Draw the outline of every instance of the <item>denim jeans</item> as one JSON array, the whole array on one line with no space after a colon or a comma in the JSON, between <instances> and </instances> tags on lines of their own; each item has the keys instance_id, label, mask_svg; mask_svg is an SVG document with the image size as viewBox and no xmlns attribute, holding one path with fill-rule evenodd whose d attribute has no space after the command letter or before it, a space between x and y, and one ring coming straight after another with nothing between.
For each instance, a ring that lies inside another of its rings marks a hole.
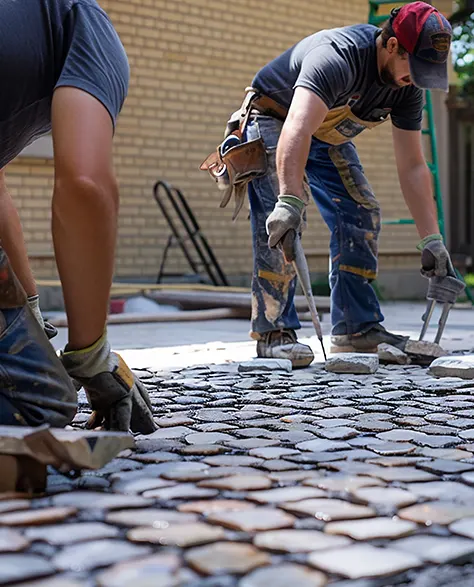
<instances>
[{"instance_id":1,"label":"denim jeans","mask_svg":"<svg viewBox=\"0 0 474 587\"><path fill-rule=\"evenodd\" d=\"M380 207L365 176L354 145L350 142L337 146L332 146L313 137L305 171L311 193L330 232L330 274L332 335L365 333L375 324L384 320L375 291L371 285L377 274L377 245L380 228ZM254 267L252 282L252 319L251 336L258 340L263 333L284 328L299 329L300 325L294 305L296 278L292 265L285 263L282 253L278 250L269 248L265 224L267 218L274 208L279 191L276 169L276 148L283 123L273 117L258 115L251 119L246 129L246 138L250 140L261 136L266 146L269 168L265 176L253 180L249 185L250 216L253 239Z\"/></svg>"},{"instance_id":2,"label":"denim jeans","mask_svg":"<svg viewBox=\"0 0 474 587\"><path fill-rule=\"evenodd\" d=\"M77 402L77 393L71 380L40 325L32 314L29 306L0 311L0 425L19 425L38 426L44 424L62 428L71 422L76 412Z\"/></svg>"}]
</instances>

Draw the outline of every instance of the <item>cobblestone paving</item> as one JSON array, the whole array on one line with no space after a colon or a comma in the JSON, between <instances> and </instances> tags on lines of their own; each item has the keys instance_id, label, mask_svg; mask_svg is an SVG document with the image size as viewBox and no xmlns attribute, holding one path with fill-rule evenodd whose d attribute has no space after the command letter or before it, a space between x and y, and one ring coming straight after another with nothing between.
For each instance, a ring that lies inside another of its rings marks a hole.
<instances>
[{"instance_id":1,"label":"cobblestone paving","mask_svg":"<svg viewBox=\"0 0 474 587\"><path fill-rule=\"evenodd\" d=\"M415 587L472 586L474 579L474 397L474 382L455 378L434 379L420 366L385 366L372 375L339 375L327 373L320 365L296 372L274 371L240 372L238 364L222 364L156 373L137 371L149 390L160 429L151 436L136 436L136 450L122 454L102 469L72 480L51 471L47 495L31 500L12 497L0 500L0 583L46 587L74 587L79 586L126 587L292 587L364 587L396 585ZM81 426L87 418L88 409L84 396L74 425Z\"/></svg>"}]
</instances>

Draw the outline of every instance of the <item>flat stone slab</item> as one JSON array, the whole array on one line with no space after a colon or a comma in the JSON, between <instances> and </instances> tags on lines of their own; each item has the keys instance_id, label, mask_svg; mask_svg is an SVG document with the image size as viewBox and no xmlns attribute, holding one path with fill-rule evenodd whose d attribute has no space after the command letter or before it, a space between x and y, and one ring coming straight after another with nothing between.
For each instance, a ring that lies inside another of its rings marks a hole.
<instances>
[{"instance_id":1,"label":"flat stone slab","mask_svg":"<svg viewBox=\"0 0 474 587\"><path fill-rule=\"evenodd\" d=\"M418 502L418 497L412 493L403 489L392 487L361 487L352 491L352 495L358 500L366 504L370 504L378 506L388 506L394 508L406 507Z\"/></svg>"},{"instance_id":2,"label":"flat stone slab","mask_svg":"<svg viewBox=\"0 0 474 587\"><path fill-rule=\"evenodd\" d=\"M127 533L127 538L132 542L158 544L164 546L177 546L183 548L191 546L195 546L219 540L225 538L225 531L220 527L202 523L194 523L190 524L179 524L161 528L147 527L140 527L134 528Z\"/></svg>"},{"instance_id":3,"label":"flat stone slab","mask_svg":"<svg viewBox=\"0 0 474 587\"><path fill-rule=\"evenodd\" d=\"M281 371L290 372L292 371L292 364L290 360L286 359L271 359L257 358L250 361L246 361L239 364L238 371L242 373L258 371L263 372Z\"/></svg>"},{"instance_id":4,"label":"flat stone slab","mask_svg":"<svg viewBox=\"0 0 474 587\"><path fill-rule=\"evenodd\" d=\"M283 503L278 506L290 512L301 513L314 517L317 519L327 522L335 520L344 520L375 517L375 511L371 508L365 506L357 505L338 499L308 499L303 501Z\"/></svg>"},{"instance_id":5,"label":"flat stone slab","mask_svg":"<svg viewBox=\"0 0 474 587\"><path fill-rule=\"evenodd\" d=\"M448 525L460 519L474 515L474 507L468 507L447 502L434 502L430 503L416 505L403 509L398 512L398 516L403 519L412 521L429 526L433 524L444 525Z\"/></svg>"},{"instance_id":6,"label":"flat stone slab","mask_svg":"<svg viewBox=\"0 0 474 587\"><path fill-rule=\"evenodd\" d=\"M136 587L176 587L179 583L178 576L178 572L180 565L180 560L178 556L171 553L165 554L156 554L152 556L135 560L119 563L99 574L97 578L99 587L129 587L132 585Z\"/></svg>"},{"instance_id":7,"label":"flat stone slab","mask_svg":"<svg viewBox=\"0 0 474 587\"><path fill-rule=\"evenodd\" d=\"M239 587L288 587L290 584L298 587L324 587L328 581L327 577L322 573L304 566L289 563L287 564L277 565L267 568L257 569L247 576L239 583Z\"/></svg>"},{"instance_id":8,"label":"flat stone slab","mask_svg":"<svg viewBox=\"0 0 474 587\"><path fill-rule=\"evenodd\" d=\"M403 550L405 552L414 554L424 561L438 564L455 563L467 557L471 557L474 553L474 541L464 538L453 536L442 536L418 535L395 541L391 545L392 548Z\"/></svg>"},{"instance_id":9,"label":"flat stone slab","mask_svg":"<svg viewBox=\"0 0 474 587\"><path fill-rule=\"evenodd\" d=\"M324 491L310 487L294 486L296 487L289 487L270 489L266 491L257 491L248 493L246 498L263 504L268 503L278 503L288 501L299 501L305 499L320 497L324 497L325 495Z\"/></svg>"},{"instance_id":10,"label":"flat stone slab","mask_svg":"<svg viewBox=\"0 0 474 587\"><path fill-rule=\"evenodd\" d=\"M272 484L271 480L264 476L260 475L237 475L216 479L212 479L200 482L198 486L203 487L233 491L249 491L269 488Z\"/></svg>"},{"instance_id":11,"label":"flat stone slab","mask_svg":"<svg viewBox=\"0 0 474 587\"><path fill-rule=\"evenodd\" d=\"M39 556L26 554L0 554L0 584L4 584L8 585L18 581L27 580L47 576L53 574L55 570L51 563Z\"/></svg>"},{"instance_id":12,"label":"flat stone slab","mask_svg":"<svg viewBox=\"0 0 474 587\"><path fill-rule=\"evenodd\" d=\"M439 344L433 342L427 341L417 341L409 339L405 346L405 352L409 355L432 357L434 359L444 356L447 354L442 348Z\"/></svg>"},{"instance_id":13,"label":"flat stone slab","mask_svg":"<svg viewBox=\"0 0 474 587\"><path fill-rule=\"evenodd\" d=\"M474 540L474 517L470 517L472 518L461 519L455 522L449 526L449 530L454 533Z\"/></svg>"},{"instance_id":14,"label":"flat stone slab","mask_svg":"<svg viewBox=\"0 0 474 587\"><path fill-rule=\"evenodd\" d=\"M368 487L385 486L385 483L380 479L362 476L340 476L336 477L330 477L319 479L305 479L302 484L328 490L330 491L346 493L347 492L353 492L363 487Z\"/></svg>"},{"instance_id":15,"label":"flat stone slab","mask_svg":"<svg viewBox=\"0 0 474 587\"><path fill-rule=\"evenodd\" d=\"M143 526L149 526L157 528L163 527L167 527L171 524L186 524L198 521L198 517L193 513L187 513L171 510L150 508L142 510L128 510L113 512L109 513L106 517L106 522L110 524L116 524L120 526L130 527Z\"/></svg>"},{"instance_id":16,"label":"flat stone slab","mask_svg":"<svg viewBox=\"0 0 474 587\"><path fill-rule=\"evenodd\" d=\"M203 574L210 575L221 573L227 573L244 574L258 567L269 564L271 559L268 554L261 551L251 545L243 543L225 542L218 542L211 545L192 548L186 552L185 559L190 566L197 571Z\"/></svg>"},{"instance_id":17,"label":"flat stone slab","mask_svg":"<svg viewBox=\"0 0 474 587\"><path fill-rule=\"evenodd\" d=\"M293 526L295 520L294 516L288 514L277 509L258 507L250 510L215 512L208 515L207 518L210 522L216 523L228 528L247 532L260 531L282 528Z\"/></svg>"},{"instance_id":18,"label":"flat stone slab","mask_svg":"<svg viewBox=\"0 0 474 587\"><path fill-rule=\"evenodd\" d=\"M308 556L308 562L322 571L333 573L352 579L372 578L390 576L420 566L423 562L415 555L390 548L379 548L369 545L356 545L343 548L312 553Z\"/></svg>"},{"instance_id":19,"label":"flat stone slab","mask_svg":"<svg viewBox=\"0 0 474 587\"><path fill-rule=\"evenodd\" d=\"M377 348L377 352L380 362L383 363L403 365L411 364L411 361L407 354L395 347L386 343L380 343Z\"/></svg>"},{"instance_id":20,"label":"flat stone slab","mask_svg":"<svg viewBox=\"0 0 474 587\"><path fill-rule=\"evenodd\" d=\"M62 521L69 517L73 516L77 512L77 508L67 507L52 507L48 508L6 513L0 516L0 526L24 526L46 524Z\"/></svg>"},{"instance_id":21,"label":"flat stone slab","mask_svg":"<svg viewBox=\"0 0 474 587\"><path fill-rule=\"evenodd\" d=\"M260 548L278 552L293 553L304 553L327 549L336 548L350 544L351 542L348 538L340 536L332 536L316 530L292 529L279 530L263 532L259 533L254 539L254 544Z\"/></svg>"},{"instance_id":22,"label":"flat stone slab","mask_svg":"<svg viewBox=\"0 0 474 587\"><path fill-rule=\"evenodd\" d=\"M218 500L208 500L194 501L181 504L177 508L179 512L205 514L205 515L216 512L229 511L238 511L251 509L256 507L256 504L242 500L232 499L222 499Z\"/></svg>"},{"instance_id":23,"label":"flat stone slab","mask_svg":"<svg viewBox=\"0 0 474 587\"><path fill-rule=\"evenodd\" d=\"M376 372L379 366L379 358L377 354L351 353L338 353L329 357L325 364L325 370L332 373L359 374L372 374Z\"/></svg>"},{"instance_id":24,"label":"flat stone slab","mask_svg":"<svg viewBox=\"0 0 474 587\"><path fill-rule=\"evenodd\" d=\"M21 535L18 531L12 530L8 528L0 528L0 553L10 553L19 552L25 550L30 545L30 541Z\"/></svg>"},{"instance_id":25,"label":"flat stone slab","mask_svg":"<svg viewBox=\"0 0 474 587\"><path fill-rule=\"evenodd\" d=\"M474 355L464 355L462 356L445 356L438 358L431 363L429 371L433 375L437 377L458 377L470 380L474 379Z\"/></svg>"},{"instance_id":26,"label":"flat stone slab","mask_svg":"<svg viewBox=\"0 0 474 587\"><path fill-rule=\"evenodd\" d=\"M105 539L72 545L67 547L54 557L52 562L56 568L66 571L85 571L100 567L107 566L131 558L136 558L150 553L150 548L147 546L139 546L124 541Z\"/></svg>"},{"instance_id":27,"label":"flat stone slab","mask_svg":"<svg viewBox=\"0 0 474 587\"><path fill-rule=\"evenodd\" d=\"M418 527L415 523L407 521L388 518L374 518L365 520L352 520L328 523L323 530L329 534L347 536L356 540L362 540L366 541L370 540L386 538L397 538L410 535L416 531Z\"/></svg>"},{"instance_id":28,"label":"flat stone slab","mask_svg":"<svg viewBox=\"0 0 474 587\"><path fill-rule=\"evenodd\" d=\"M99 522L85 522L83 523L75 523L64 525L58 525L44 526L29 528L25 531L25 536L31 540L38 540L46 542L49 544L59 546L99 539L116 537L119 533L119 529L113 526Z\"/></svg>"}]
</instances>

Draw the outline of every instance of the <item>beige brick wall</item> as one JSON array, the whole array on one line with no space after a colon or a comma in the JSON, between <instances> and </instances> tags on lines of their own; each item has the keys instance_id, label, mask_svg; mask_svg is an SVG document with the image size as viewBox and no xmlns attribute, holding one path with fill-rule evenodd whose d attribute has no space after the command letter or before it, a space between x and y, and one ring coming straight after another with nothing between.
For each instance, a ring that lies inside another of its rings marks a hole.
<instances>
[{"instance_id":1,"label":"beige brick wall","mask_svg":"<svg viewBox=\"0 0 474 587\"><path fill-rule=\"evenodd\" d=\"M130 277L148 279L156 274L161 253L168 234L168 229L153 199L152 188L158 178L167 180L183 190L227 274L251 274L251 249L250 228L244 211L236 223L231 224L231 207L219 210L219 195L207 173L198 171L199 165L221 139L227 117L240 105L244 88L249 85L257 69L302 37L322 28L367 21L368 0L336 0L327 4L310 0L289 0L223 2L220 9L210 0L99 0L112 19L128 52L131 68L131 88L116 131L115 162L121 190L120 226L116 270L117 278ZM34 269L37 277L55 277L49 226L52 165L49 161L21 159L11 165L8 175L10 188L19 205ZM401 197L395 173L391 144L390 123L381 128L368 132L359 141L361 160L381 202L385 218L406 216L407 211ZM383 228L381 268L401 265L393 253L412 254L416 240L414 229L409 227ZM328 231L321 221L316 207L312 204L305 245L310 253L311 270L325 269L327 264ZM185 268L180 253L174 253L172 270ZM416 258L404 257L401 266L416 266Z\"/></svg>"}]
</instances>

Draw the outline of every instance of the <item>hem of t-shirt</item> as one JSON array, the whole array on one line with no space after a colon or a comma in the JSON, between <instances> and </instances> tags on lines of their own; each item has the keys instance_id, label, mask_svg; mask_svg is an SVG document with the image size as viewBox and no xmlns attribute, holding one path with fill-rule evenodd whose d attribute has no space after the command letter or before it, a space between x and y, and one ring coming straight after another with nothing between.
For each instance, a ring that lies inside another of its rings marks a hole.
<instances>
[{"instance_id":1,"label":"hem of t-shirt","mask_svg":"<svg viewBox=\"0 0 474 587\"><path fill-rule=\"evenodd\" d=\"M293 86L293 90L294 90L298 87L302 87L307 89L313 92L314 93L321 99L328 109L331 109L333 105L329 103L328 102L327 97L326 97L317 89L308 84L302 83L299 82Z\"/></svg>"},{"instance_id":2,"label":"hem of t-shirt","mask_svg":"<svg viewBox=\"0 0 474 587\"><path fill-rule=\"evenodd\" d=\"M115 113L115 109L108 98L102 90L95 85L76 78L61 77L55 86L55 89L62 87L73 87L86 92L98 100L106 109L112 121L114 132L116 127L116 119L118 114Z\"/></svg>"},{"instance_id":3,"label":"hem of t-shirt","mask_svg":"<svg viewBox=\"0 0 474 587\"><path fill-rule=\"evenodd\" d=\"M413 123L407 122L401 123L395 119L391 117L391 121L394 126L402 130L414 131L418 131L422 129L422 124L420 123Z\"/></svg>"}]
</instances>

